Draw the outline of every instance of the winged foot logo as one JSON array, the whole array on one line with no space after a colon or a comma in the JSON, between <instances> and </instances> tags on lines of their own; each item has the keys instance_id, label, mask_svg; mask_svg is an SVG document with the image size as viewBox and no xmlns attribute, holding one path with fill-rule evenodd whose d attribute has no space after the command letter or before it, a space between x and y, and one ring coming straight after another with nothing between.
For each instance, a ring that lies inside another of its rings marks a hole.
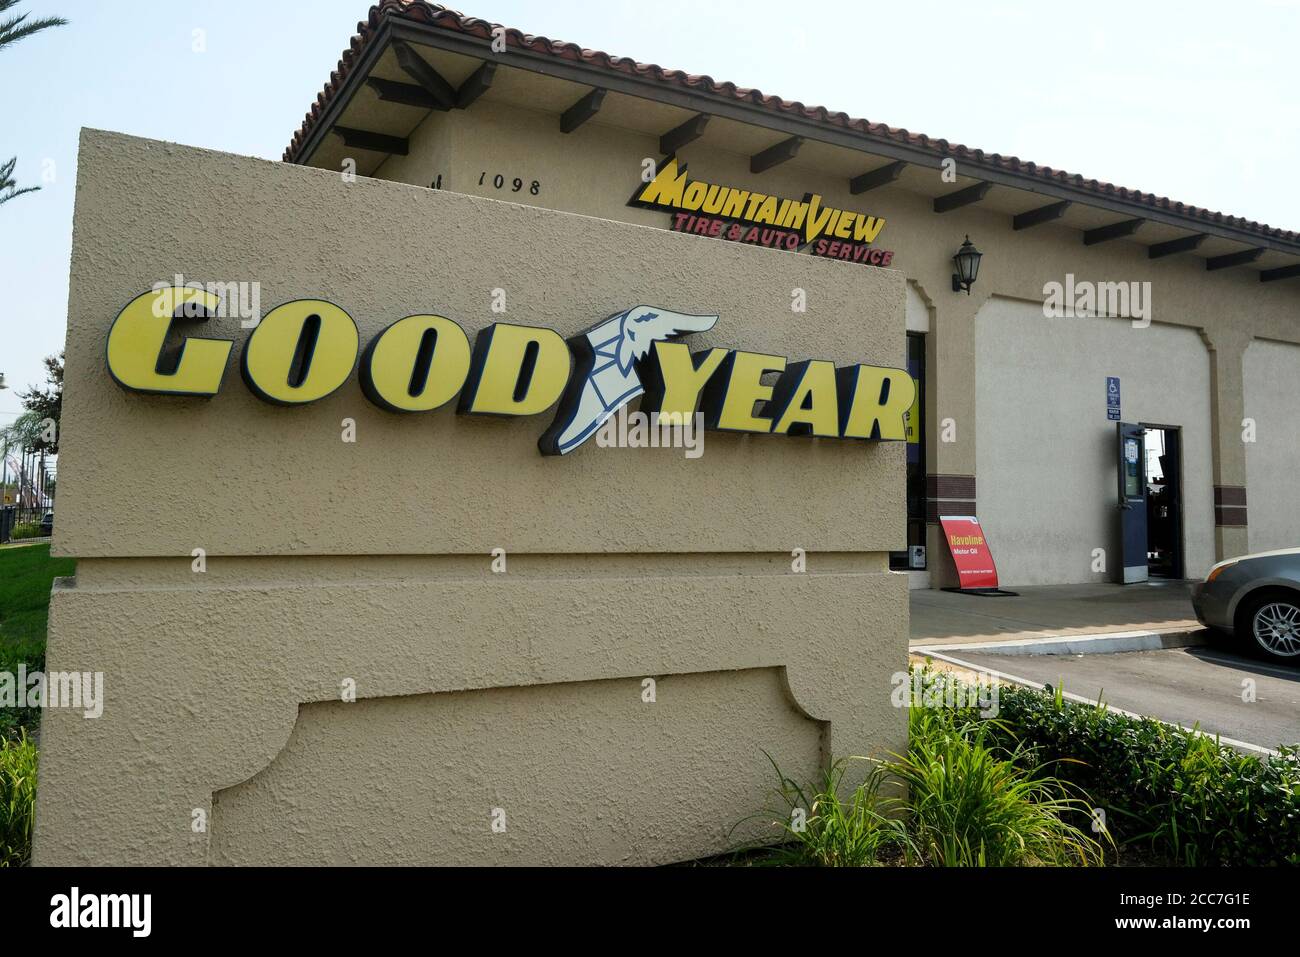
<instances>
[{"instance_id":1,"label":"winged foot logo","mask_svg":"<svg viewBox=\"0 0 1300 957\"><path fill-rule=\"evenodd\" d=\"M706 428L725 431L875 440L906 440L906 416L916 396L915 383L904 370L866 365L836 367L831 361L812 359L791 363L784 357L716 347L693 352L679 338L714 328L719 316L683 313L641 304L615 315L567 341L576 361L554 421L538 442L543 455L565 455L585 443L613 414L640 396L642 413L676 423L686 423L701 410ZM774 376L775 384L765 384L762 379Z\"/></svg>"},{"instance_id":2,"label":"winged foot logo","mask_svg":"<svg viewBox=\"0 0 1300 957\"><path fill-rule=\"evenodd\" d=\"M554 422L538 442L543 454L566 454L582 444L622 407L645 392L637 368L637 362L647 357L654 342L664 342L687 333L707 331L718 322L718 315L692 315L641 305L613 316L568 341L575 358L575 371L569 381Z\"/></svg>"},{"instance_id":3,"label":"winged foot logo","mask_svg":"<svg viewBox=\"0 0 1300 957\"><path fill-rule=\"evenodd\" d=\"M609 317L566 341L553 328L498 322L478 331L473 343L458 322L440 315L411 314L385 327L362 349L356 321L341 307L322 299L300 299L281 304L265 315L246 339L239 362L240 374L254 397L275 405L298 406L328 398L357 370L363 395L379 408L399 415L433 411L456 399L458 414L514 417L540 415L558 404L554 420L537 442L543 454L565 456L586 443L615 414L639 397L640 412L660 423L697 422L718 431L876 441L906 439L906 416L916 396L916 385L904 370L863 364L842 366L818 358L791 362L787 357L713 346L693 352L681 338L714 329L720 317L639 304ZM108 332L105 360L111 377L127 391L211 398L221 390L234 340L193 334L196 325L221 314L218 294L194 284L158 289L137 297L119 312Z\"/></svg>"}]
</instances>

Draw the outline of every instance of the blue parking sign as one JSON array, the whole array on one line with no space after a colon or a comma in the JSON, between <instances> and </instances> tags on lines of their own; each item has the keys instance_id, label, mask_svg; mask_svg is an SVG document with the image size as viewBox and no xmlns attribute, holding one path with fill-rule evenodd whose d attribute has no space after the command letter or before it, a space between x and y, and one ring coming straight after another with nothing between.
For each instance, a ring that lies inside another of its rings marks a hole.
<instances>
[{"instance_id":1,"label":"blue parking sign","mask_svg":"<svg viewBox=\"0 0 1300 957\"><path fill-rule=\"evenodd\" d=\"M1117 421L1121 419L1121 386L1119 377L1107 376L1107 412L1108 420Z\"/></svg>"}]
</instances>

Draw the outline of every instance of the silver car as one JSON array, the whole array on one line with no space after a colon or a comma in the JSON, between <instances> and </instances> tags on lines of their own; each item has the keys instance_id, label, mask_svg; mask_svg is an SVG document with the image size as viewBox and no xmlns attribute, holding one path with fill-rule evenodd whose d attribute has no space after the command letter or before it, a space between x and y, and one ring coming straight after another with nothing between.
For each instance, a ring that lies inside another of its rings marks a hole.
<instances>
[{"instance_id":1,"label":"silver car","mask_svg":"<svg viewBox=\"0 0 1300 957\"><path fill-rule=\"evenodd\" d=\"M1206 626L1232 635L1242 648L1272 660L1300 664L1300 547L1242 556L1218 563L1210 571L1204 581L1193 586L1192 599L1197 618Z\"/></svg>"}]
</instances>

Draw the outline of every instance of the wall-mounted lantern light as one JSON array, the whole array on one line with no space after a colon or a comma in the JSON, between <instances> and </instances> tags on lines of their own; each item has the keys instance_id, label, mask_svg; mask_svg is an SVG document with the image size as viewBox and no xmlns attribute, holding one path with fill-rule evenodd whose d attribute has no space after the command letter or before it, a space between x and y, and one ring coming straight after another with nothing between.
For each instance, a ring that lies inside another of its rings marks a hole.
<instances>
[{"instance_id":1,"label":"wall-mounted lantern light","mask_svg":"<svg viewBox=\"0 0 1300 957\"><path fill-rule=\"evenodd\" d=\"M964 289L969 295L971 287L976 283L982 253L971 243L968 234L960 249L953 257L956 270L952 277L952 288L955 293Z\"/></svg>"}]
</instances>

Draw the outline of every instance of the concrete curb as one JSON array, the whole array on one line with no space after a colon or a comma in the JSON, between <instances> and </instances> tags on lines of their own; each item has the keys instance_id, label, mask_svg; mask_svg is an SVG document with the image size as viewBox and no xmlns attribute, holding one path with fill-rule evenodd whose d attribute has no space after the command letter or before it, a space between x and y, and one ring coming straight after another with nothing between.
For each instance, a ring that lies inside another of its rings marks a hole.
<instances>
[{"instance_id":1,"label":"concrete curb","mask_svg":"<svg viewBox=\"0 0 1300 957\"><path fill-rule=\"evenodd\" d=\"M1157 650L1171 648L1203 646L1210 644L1210 633L1206 628L1171 632L1119 632L1094 635L1062 636L1058 638L1034 638L980 642L913 645L909 649L911 653L978 651L1010 655L1074 655L1096 653L1112 653Z\"/></svg>"},{"instance_id":2,"label":"concrete curb","mask_svg":"<svg viewBox=\"0 0 1300 957\"><path fill-rule=\"evenodd\" d=\"M1108 704L1102 700L1100 705L1110 711L1133 718L1152 720L1203 737L1214 739L1219 743L1238 751L1260 757L1277 756L1279 751L1249 742L1216 734L1149 715L1144 715ZM931 657L973 673L987 676L999 681L1045 692L1047 687L1044 683L984 667L944 653L936 653ZM1100 702L1080 695L1062 690L1061 694L1065 700L1081 705L1095 707ZM913 649L913 655L921 652L917 649Z\"/></svg>"}]
</instances>

